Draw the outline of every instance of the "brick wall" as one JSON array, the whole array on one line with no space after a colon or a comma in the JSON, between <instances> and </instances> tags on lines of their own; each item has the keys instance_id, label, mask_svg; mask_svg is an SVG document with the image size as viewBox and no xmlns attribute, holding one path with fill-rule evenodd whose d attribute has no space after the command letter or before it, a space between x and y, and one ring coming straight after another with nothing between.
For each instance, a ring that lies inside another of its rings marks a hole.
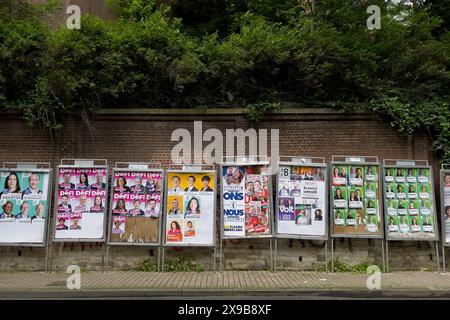
<instances>
[{"instance_id":1,"label":"brick wall","mask_svg":"<svg viewBox=\"0 0 450 320\"><path fill-rule=\"evenodd\" d=\"M53 169L57 166L60 158L88 158L107 159L111 169L116 161L149 162L161 162L165 169L171 163L170 156L172 147L177 143L170 141L172 131L177 128L185 128L193 134L193 120L203 120L203 129L216 128L225 133L225 129L249 128L280 129L279 155L306 155L324 157L330 163L332 155L349 155L378 156L381 162L384 158L395 159L427 159L434 168L435 182L439 181L438 176L438 163L432 152L427 134L418 133L411 142L397 133L387 122L371 114L360 113L342 114L326 109L306 109L299 111L288 110L268 116L256 124L249 123L241 110L128 110L100 110L88 124L73 115L62 119L65 128L54 138L47 132L38 128L28 128L16 115L4 115L0 121L3 132L7 133L9 138L0 140L0 161L51 161ZM301 270L313 270L325 262L324 242L318 241L279 239L278 244L278 269ZM97 243L57 243L50 246L52 269L63 270L70 264L78 264L85 270L102 270L105 247ZM270 266L268 240L242 240L238 241L226 241L224 245L224 263L227 269L253 269L267 270ZM405 269L411 270L436 268L436 256L433 242L394 242L390 247L391 270ZM335 243L335 255L354 264L365 262L381 264L381 241L338 239ZM0 247L0 270L41 270L44 263L45 250L41 248L26 248ZM159 251L155 248L114 247L110 251L110 268L126 270L134 268L145 259L156 259ZM189 248L179 249L167 248L166 257L170 259L178 255L184 255L199 262L204 269L213 269L213 250L206 248Z\"/></svg>"}]
</instances>

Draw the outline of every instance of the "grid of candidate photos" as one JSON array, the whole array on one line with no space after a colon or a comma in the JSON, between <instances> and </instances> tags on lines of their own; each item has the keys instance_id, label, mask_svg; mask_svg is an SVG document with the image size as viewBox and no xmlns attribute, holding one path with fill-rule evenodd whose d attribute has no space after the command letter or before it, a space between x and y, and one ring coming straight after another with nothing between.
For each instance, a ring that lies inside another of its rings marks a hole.
<instances>
[{"instance_id":1,"label":"grid of candidate photos","mask_svg":"<svg viewBox=\"0 0 450 320\"><path fill-rule=\"evenodd\" d=\"M0 184L1 188L0 195L0 242L44 242L45 221L47 209L48 189L50 172L34 172L17 170L15 171L4 171L0 172Z\"/></svg>"},{"instance_id":2,"label":"grid of candidate photos","mask_svg":"<svg viewBox=\"0 0 450 320\"><path fill-rule=\"evenodd\" d=\"M214 241L214 226L215 176L211 171L198 172L174 171L167 173L167 195L166 218L166 230L165 239L166 243L208 245L212 245Z\"/></svg>"},{"instance_id":3,"label":"grid of candidate photos","mask_svg":"<svg viewBox=\"0 0 450 320\"><path fill-rule=\"evenodd\" d=\"M158 242L159 219L161 210L161 196L163 173L159 171L125 171L115 170L113 178L114 184L112 188L111 227L111 242L146 243L153 243Z\"/></svg>"},{"instance_id":4,"label":"grid of candidate photos","mask_svg":"<svg viewBox=\"0 0 450 320\"><path fill-rule=\"evenodd\" d=\"M333 221L333 234L356 235L382 235L380 205L379 178L379 165L372 165L334 164L332 167L332 199Z\"/></svg>"},{"instance_id":5,"label":"grid of candidate photos","mask_svg":"<svg viewBox=\"0 0 450 320\"><path fill-rule=\"evenodd\" d=\"M444 214L442 219L443 225L443 241L445 245L450 245L450 170L442 170L441 175L442 195L441 193L442 201L442 209Z\"/></svg>"},{"instance_id":6,"label":"grid of candidate photos","mask_svg":"<svg viewBox=\"0 0 450 320\"><path fill-rule=\"evenodd\" d=\"M269 177L267 174L267 167L264 165L232 165L222 167L223 219L223 231L225 237L244 237L265 236L271 234L271 226L270 222L271 212L269 198Z\"/></svg>"},{"instance_id":7,"label":"grid of candidate photos","mask_svg":"<svg viewBox=\"0 0 450 320\"><path fill-rule=\"evenodd\" d=\"M429 168L409 168L385 167L385 194L386 216L388 227L388 236L391 238L435 238L434 221L433 195Z\"/></svg>"},{"instance_id":8,"label":"grid of candidate photos","mask_svg":"<svg viewBox=\"0 0 450 320\"><path fill-rule=\"evenodd\" d=\"M103 237L104 216L106 211L106 199L107 193L106 189L107 173L107 168L77 168L60 166L58 172L57 198L55 232L55 238L60 238L64 239L69 238L93 238L97 239Z\"/></svg>"},{"instance_id":9,"label":"grid of candidate photos","mask_svg":"<svg viewBox=\"0 0 450 320\"><path fill-rule=\"evenodd\" d=\"M325 184L326 167L298 166L290 166L280 165L278 180L278 209L277 232L279 234L311 235L316 236L325 236L325 226L326 216L325 199L326 195Z\"/></svg>"}]
</instances>

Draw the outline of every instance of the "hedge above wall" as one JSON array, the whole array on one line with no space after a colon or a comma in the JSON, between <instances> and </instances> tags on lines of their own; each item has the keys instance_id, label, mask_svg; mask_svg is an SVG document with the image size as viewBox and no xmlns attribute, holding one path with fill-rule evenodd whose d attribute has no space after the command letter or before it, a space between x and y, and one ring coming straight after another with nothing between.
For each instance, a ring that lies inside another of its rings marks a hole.
<instances>
[{"instance_id":1,"label":"hedge above wall","mask_svg":"<svg viewBox=\"0 0 450 320\"><path fill-rule=\"evenodd\" d=\"M87 119L96 106L155 108L205 108L212 107L246 108L250 119L257 121L264 112L282 108L326 107L346 110L354 108L363 109L387 115L401 132L410 137L417 128L429 131L435 150L444 161L450 159L450 34L442 18L427 6L414 8L388 1L373 1L383 9L381 30L369 31L366 27L366 6L347 0L317 2L314 10L297 6L291 1L283 6L277 18L259 6L239 14L235 12L229 29L220 33L192 32L192 22L188 28L165 7L156 8L150 0L113 1L120 18L114 21L105 21L95 17L83 17L81 30L69 30L64 27L50 30L33 7L11 13L7 7L0 10L0 109L21 111L25 120L31 124L38 122L52 130L61 128L58 118L66 113L76 113Z\"/></svg>"}]
</instances>

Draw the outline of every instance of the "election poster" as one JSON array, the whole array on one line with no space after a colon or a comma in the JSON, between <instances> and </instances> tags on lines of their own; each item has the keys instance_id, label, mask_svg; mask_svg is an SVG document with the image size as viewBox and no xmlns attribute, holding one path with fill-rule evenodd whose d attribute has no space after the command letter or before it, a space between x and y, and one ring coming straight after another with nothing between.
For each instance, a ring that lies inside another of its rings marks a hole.
<instances>
[{"instance_id":1,"label":"election poster","mask_svg":"<svg viewBox=\"0 0 450 320\"><path fill-rule=\"evenodd\" d=\"M54 237L56 240L85 239L102 239L104 236L104 226L106 210L107 188L107 169L102 167L70 167L60 166L58 170L57 185L57 203L55 209L55 230Z\"/></svg>"},{"instance_id":2,"label":"election poster","mask_svg":"<svg viewBox=\"0 0 450 320\"><path fill-rule=\"evenodd\" d=\"M186 245L213 246L215 242L215 205L216 195L215 172L210 170L194 171L175 171L169 170L167 173L166 207L164 211L165 217L165 243L180 246Z\"/></svg>"},{"instance_id":3,"label":"election poster","mask_svg":"<svg viewBox=\"0 0 450 320\"><path fill-rule=\"evenodd\" d=\"M379 184L379 165L375 164L364 163L360 164L335 163L332 165L331 182L331 196L332 232L334 237L366 237L381 238L383 233L382 225L381 195Z\"/></svg>"},{"instance_id":4,"label":"election poster","mask_svg":"<svg viewBox=\"0 0 450 320\"><path fill-rule=\"evenodd\" d=\"M267 167L264 165L230 165L232 166L224 165L222 168L222 198L223 220L223 231L224 237L232 237L239 238L265 236L271 235L271 226L270 222L271 216L271 200L269 191L270 177L267 173Z\"/></svg>"},{"instance_id":5,"label":"election poster","mask_svg":"<svg viewBox=\"0 0 450 320\"><path fill-rule=\"evenodd\" d=\"M113 174L111 190L110 225L110 243L146 244L159 243L160 218L162 207L162 199L161 195L163 180L163 174L162 170L128 170L114 169Z\"/></svg>"},{"instance_id":6,"label":"election poster","mask_svg":"<svg viewBox=\"0 0 450 320\"><path fill-rule=\"evenodd\" d=\"M440 175L441 179L440 184L441 182L441 196L442 200L441 201L442 205L441 208L443 212L442 216L443 238L443 242L446 246L450 245L450 170L442 170Z\"/></svg>"},{"instance_id":7,"label":"election poster","mask_svg":"<svg viewBox=\"0 0 450 320\"><path fill-rule=\"evenodd\" d=\"M326 166L307 166L286 164L280 163L278 177L277 189L278 211L276 216L277 220L277 234L281 235L312 236L316 236L322 238L326 236L326 221L328 214L326 203Z\"/></svg>"},{"instance_id":8,"label":"election poster","mask_svg":"<svg viewBox=\"0 0 450 320\"><path fill-rule=\"evenodd\" d=\"M436 215L433 200L434 195L432 187L431 170L429 167L393 167L389 166L384 168L384 176L385 188L384 192L385 202L385 218L387 237L390 240L414 239L415 240L434 240L436 237Z\"/></svg>"},{"instance_id":9,"label":"election poster","mask_svg":"<svg viewBox=\"0 0 450 320\"><path fill-rule=\"evenodd\" d=\"M48 207L50 170L40 170L36 171L20 170L9 171L1 169L0 174L0 242L9 243L44 243Z\"/></svg>"}]
</instances>

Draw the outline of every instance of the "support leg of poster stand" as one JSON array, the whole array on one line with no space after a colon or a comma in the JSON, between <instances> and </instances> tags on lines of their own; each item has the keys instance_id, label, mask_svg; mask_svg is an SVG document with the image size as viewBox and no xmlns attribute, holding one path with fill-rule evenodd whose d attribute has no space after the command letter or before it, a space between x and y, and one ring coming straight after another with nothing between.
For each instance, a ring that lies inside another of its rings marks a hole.
<instances>
[{"instance_id":1,"label":"support leg of poster stand","mask_svg":"<svg viewBox=\"0 0 450 320\"><path fill-rule=\"evenodd\" d=\"M162 272L165 272L165 247L162 247L162 256L161 260L162 266L161 265Z\"/></svg>"},{"instance_id":2,"label":"support leg of poster stand","mask_svg":"<svg viewBox=\"0 0 450 320\"><path fill-rule=\"evenodd\" d=\"M436 254L437 260L438 272L442 271L441 270L440 265L440 259L439 255L440 257L439 250L439 245L438 241L435 242Z\"/></svg>"},{"instance_id":3,"label":"support leg of poster stand","mask_svg":"<svg viewBox=\"0 0 450 320\"><path fill-rule=\"evenodd\" d=\"M109 268L109 259L110 247L111 246L107 245L106 250L105 265L105 269L104 267L105 272L108 272Z\"/></svg>"},{"instance_id":4,"label":"support leg of poster stand","mask_svg":"<svg viewBox=\"0 0 450 320\"><path fill-rule=\"evenodd\" d=\"M326 240L324 241L325 257L325 270L327 274L328 272L328 241Z\"/></svg>"},{"instance_id":5,"label":"support leg of poster stand","mask_svg":"<svg viewBox=\"0 0 450 320\"><path fill-rule=\"evenodd\" d=\"M445 247L442 243L442 256L443 270L444 274L446 271L446 260L445 251Z\"/></svg>"},{"instance_id":6,"label":"support leg of poster stand","mask_svg":"<svg viewBox=\"0 0 450 320\"><path fill-rule=\"evenodd\" d=\"M385 269L385 244L383 238L381 241L382 258L382 266L384 272Z\"/></svg>"},{"instance_id":7,"label":"support leg of poster stand","mask_svg":"<svg viewBox=\"0 0 450 320\"><path fill-rule=\"evenodd\" d=\"M105 248L107 252L108 245L106 243L102 243L102 267L103 265L102 270L102 272L105 272L106 271L105 260L106 260L105 257Z\"/></svg>"},{"instance_id":8,"label":"support leg of poster stand","mask_svg":"<svg viewBox=\"0 0 450 320\"><path fill-rule=\"evenodd\" d=\"M161 248L162 247L158 246L158 250L157 263L157 272L160 272L161 270Z\"/></svg>"},{"instance_id":9,"label":"support leg of poster stand","mask_svg":"<svg viewBox=\"0 0 450 320\"><path fill-rule=\"evenodd\" d=\"M48 272L48 265L49 251L49 247L48 242L45 247L45 257L44 268L44 272Z\"/></svg>"},{"instance_id":10,"label":"support leg of poster stand","mask_svg":"<svg viewBox=\"0 0 450 320\"><path fill-rule=\"evenodd\" d=\"M331 271L333 274L334 270L334 240L332 237L331 242L331 260L332 258L331 263Z\"/></svg>"},{"instance_id":11,"label":"support leg of poster stand","mask_svg":"<svg viewBox=\"0 0 450 320\"><path fill-rule=\"evenodd\" d=\"M386 273L389 273L389 241L386 241Z\"/></svg>"},{"instance_id":12,"label":"support leg of poster stand","mask_svg":"<svg viewBox=\"0 0 450 320\"><path fill-rule=\"evenodd\" d=\"M51 250L49 259L50 259L49 273L51 273L53 268L54 253L55 249L55 244L53 241L52 246L52 250Z\"/></svg>"},{"instance_id":13,"label":"support leg of poster stand","mask_svg":"<svg viewBox=\"0 0 450 320\"><path fill-rule=\"evenodd\" d=\"M276 237L275 239L274 254L274 272L277 272L277 252L278 242Z\"/></svg>"},{"instance_id":14,"label":"support leg of poster stand","mask_svg":"<svg viewBox=\"0 0 450 320\"><path fill-rule=\"evenodd\" d=\"M213 251L213 271L216 272L216 246L214 246Z\"/></svg>"},{"instance_id":15,"label":"support leg of poster stand","mask_svg":"<svg viewBox=\"0 0 450 320\"><path fill-rule=\"evenodd\" d=\"M273 247L272 238L270 238L269 244L270 262L270 269L273 273L274 270L273 263Z\"/></svg>"},{"instance_id":16,"label":"support leg of poster stand","mask_svg":"<svg viewBox=\"0 0 450 320\"><path fill-rule=\"evenodd\" d=\"M222 272L223 270L223 265L222 267L223 261L223 240L224 242L223 238L220 242L219 263L219 271Z\"/></svg>"}]
</instances>

